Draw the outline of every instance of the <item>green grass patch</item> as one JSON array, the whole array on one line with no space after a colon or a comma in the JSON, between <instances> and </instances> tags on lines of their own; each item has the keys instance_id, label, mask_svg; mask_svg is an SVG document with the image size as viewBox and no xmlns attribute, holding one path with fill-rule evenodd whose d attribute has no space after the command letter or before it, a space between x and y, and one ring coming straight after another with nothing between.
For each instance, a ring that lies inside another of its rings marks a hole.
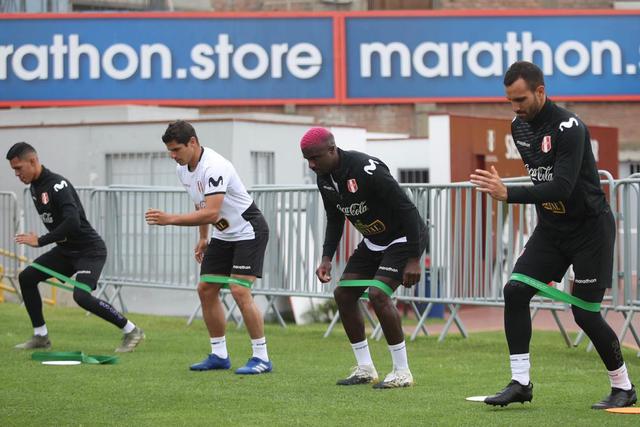
<instances>
[{"instance_id":1,"label":"green grass patch","mask_svg":"<svg viewBox=\"0 0 640 427\"><path fill-rule=\"evenodd\" d=\"M605 369L595 352L587 353L584 347L567 349L559 333L536 331L532 343L532 379L534 383L534 400L532 404L513 404L503 409L464 401L465 396L490 394L501 389L509 380L508 355L503 333L473 333L467 340L452 334L441 344L436 337L422 337L408 344L409 360L417 386L399 390L373 390L369 386L337 387L334 382L347 374L355 359L340 327L327 339L321 338L326 325L281 328L275 325L267 325L268 348L275 367L272 374L240 377L231 371L190 372L187 366L204 358L209 349L206 330L200 320L188 327L185 319L131 314L131 318L145 330L148 339L133 353L122 355L118 365L45 366L29 359L31 353L13 349L14 345L27 339L32 332L25 308L12 304L0 304L0 351L3 357L0 372L0 426L127 425L143 426L284 425L367 425L538 426L639 425L640 416L611 414L590 409L590 405L608 393L609 384ZM46 307L45 313L54 351L82 351L88 354L112 354L121 337L120 332L107 323L78 309ZM226 333L233 369L243 365L250 355L249 339L244 329L237 330L232 323ZM385 341L369 341L379 374L385 375L392 367ZM639 382L640 362L633 351L625 350L624 355L632 377Z\"/></svg>"}]
</instances>

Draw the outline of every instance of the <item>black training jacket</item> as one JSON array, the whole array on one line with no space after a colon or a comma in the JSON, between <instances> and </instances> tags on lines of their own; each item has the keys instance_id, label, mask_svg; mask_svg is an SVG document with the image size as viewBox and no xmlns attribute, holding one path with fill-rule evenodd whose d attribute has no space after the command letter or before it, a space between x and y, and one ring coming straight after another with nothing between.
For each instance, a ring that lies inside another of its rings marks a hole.
<instances>
[{"instance_id":1,"label":"black training jacket","mask_svg":"<svg viewBox=\"0 0 640 427\"><path fill-rule=\"evenodd\" d=\"M547 99L542 109L530 123L515 117L511 124L512 135L534 187L509 187L507 202L512 203L535 203L541 226L559 232L571 231L580 225L586 218L599 215L607 208L608 204L600 184L600 180L591 146L589 131L583 122L573 113L564 109Z\"/></svg>"},{"instance_id":2,"label":"black training jacket","mask_svg":"<svg viewBox=\"0 0 640 427\"><path fill-rule=\"evenodd\" d=\"M39 178L32 182L30 188L30 193L37 211L46 228L50 232L38 238L38 245L43 246L56 242L60 248L70 252L74 252L104 246L104 242L88 221L79 198L72 184L65 178L43 167Z\"/></svg>"},{"instance_id":3,"label":"black training jacket","mask_svg":"<svg viewBox=\"0 0 640 427\"><path fill-rule=\"evenodd\" d=\"M330 174L318 175L317 182L327 215L327 226L323 250L323 256L333 257L342 234L345 217L372 243L381 246L386 246L393 241L404 236L412 255L418 258L421 254L419 240L426 237L426 227L415 206L390 173L388 167L379 159L357 151L345 151L338 149L339 167Z\"/></svg>"}]
</instances>

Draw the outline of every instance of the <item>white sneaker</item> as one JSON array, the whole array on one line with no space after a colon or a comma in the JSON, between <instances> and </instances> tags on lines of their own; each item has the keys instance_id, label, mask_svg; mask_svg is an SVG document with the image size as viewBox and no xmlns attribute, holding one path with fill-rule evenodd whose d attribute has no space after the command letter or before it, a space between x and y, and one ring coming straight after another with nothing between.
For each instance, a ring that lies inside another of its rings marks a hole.
<instances>
[{"instance_id":1,"label":"white sneaker","mask_svg":"<svg viewBox=\"0 0 640 427\"><path fill-rule=\"evenodd\" d=\"M384 381L378 383L373 386L373 388L382 389L408 387L414 385L413 377L409 369L395 369L385 377Z\"/></svg>"},{"instance_id":2,"label":"white sneaker","mask_svg":"<svg viewBox=\"0 0 640 427\"><path fill-rule=\"evenodd\" d=\"M337 381L337 385L350 385L367 384L378 383L378 373L373 365L360 365L352 368L352 370L350 374L347 378Z\"/></svg>"}]
</instances>

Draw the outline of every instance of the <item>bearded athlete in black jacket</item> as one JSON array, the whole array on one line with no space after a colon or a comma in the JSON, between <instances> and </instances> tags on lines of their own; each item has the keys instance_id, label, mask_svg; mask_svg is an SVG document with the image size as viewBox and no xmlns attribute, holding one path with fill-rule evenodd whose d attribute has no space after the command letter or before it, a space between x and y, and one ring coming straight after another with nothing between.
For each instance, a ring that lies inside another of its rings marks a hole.
<instances>
[{"instance_id":1,"label":"bearded athlete in black jacket","mask_svg":"<svg viewBox=\"0 0 640 427\"><path fill-rule=\"evenodd\" d=\"M402 284L411 287L421 279L421 269L419 260L426 247L427 237L426 227L415 206L391 175L386 165L380 159L355 151L344 151L336 147L333 135L325 128L311 128L301 140L302 152L310 167L317 175L317 184L321 194L327 215L327 226L321 263L316 272L320 281L327 284L331 279L331 262L342 234L345 217L360 231L364 238L349 259L340 281L356 281L375 280L390 292ZM399 315L388 294L377 287L369 287L369 298L380 321L393 361L393 371L378 384L378 375L371 358L365 334L363 317L358 307L358 300L369 285L364 282L362 286L355 282L356 287L338 286L334 293L343 325L350 341L358 364L346 379L338 381L338 385L350 385L376 383L373 388L391 388L412 386L413 378L408 366L405 343Z\"/></svg>"},{"instance_id":2,"label":"bearded athlete in black jacket","mask_svg":"<svg viewBox=\"0 0 640 427\"><path fill-rule=\"evenodd\" d=\"M107 252L105 244L87 220L83 207L74 188L67 179L50 171L41 165L35 149L27 143L21 142L13 145L8 152L6 157L18 178L25 184L30 184L30 194L39 215L49 233L39 237L32 233L16 235L16 242L33 247L42 247L56 242L55 247L37 258L35 263L68 277L76 273L76 280L89 286L92 290L96 289L99 277L106 260ZM25 306L31 320L34 330L33 338L15 348L27 349L47 348L51 346L42 310L42 301L37 285L52 276L28 265L19 275L19 281ZM122 343L115 351L119 352L131 352L144 337L143 331L128 320L107 302L95 298L89 292L75 287L73 293L73 298L81 307L122 329L124 336Z\"/></svg>"},{"instance_id":3,"label":"bearded athlete in black jacket","mask_svg":"<svg viewBox=\"0 0 640 427\"><path fill-rule=\"evenodd\" d=\"M513 64L503 78L507 96L516 115L512 122L512 135L534 185L506 188L495 169L491 171L477 170L471 176L471 182L478 186L478 191L485 192L495 199L509 203L535 203L539 221L513 271L545 283L561 280L569 266L573 265L575 276L572 294L587 302L601 303L607 288L612 286L613 253L616 231L614 218L601 187L587 127L576 115L556 105L546 97L543 75L540 69L532 63L521 61ZM538 289L513 279L504 286L505 312L505 331L510 353L512 379L505 389L485 400L486 404L503 406L513 402L532 401L532 387L529 376L529 344L532 332L529 303ZM576 322L592 341L608 371L612 390L602 401L592 405L593 409L631 406L637 401L636 392L629 379L617 336L600 314L572 305L572 311Z\"/></svg>"}]
</instances>

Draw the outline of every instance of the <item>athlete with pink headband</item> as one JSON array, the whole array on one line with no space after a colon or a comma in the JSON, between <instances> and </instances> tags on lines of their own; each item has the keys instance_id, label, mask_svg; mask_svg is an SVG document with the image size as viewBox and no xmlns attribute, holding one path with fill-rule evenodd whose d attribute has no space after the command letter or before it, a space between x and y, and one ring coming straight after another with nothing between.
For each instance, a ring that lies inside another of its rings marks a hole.
<instances>
[{"instance_id":1,"label":"athlete with pink headband","mask_svg":"<svg viewBox=\"0 0 640 427\"><path fill-rule=\"evenodd\" d=\"M334 293L341 319L358 364L347 378L337 381L338 385L372 384L379 389L412 386L413 380L408 363L403 331L399 314L390 297L400 284L411 287L421 280L420 258L427 245L427 232L425 224L418 211L381 160L361 152L340 150L335 143L334 136L326 128L314 127L306 132L300 142L301 151L309 166L317 175L317 182L327 215L327 222L322 259L315 273L323 284L331 281L332 260L341 237L346 217L364 237L350 258ZM367 289L369 297L383 330L393 362L393 369L381 383L371 357L365 333L364 321L357 302Z\"/></svg>"}]
</instances>

